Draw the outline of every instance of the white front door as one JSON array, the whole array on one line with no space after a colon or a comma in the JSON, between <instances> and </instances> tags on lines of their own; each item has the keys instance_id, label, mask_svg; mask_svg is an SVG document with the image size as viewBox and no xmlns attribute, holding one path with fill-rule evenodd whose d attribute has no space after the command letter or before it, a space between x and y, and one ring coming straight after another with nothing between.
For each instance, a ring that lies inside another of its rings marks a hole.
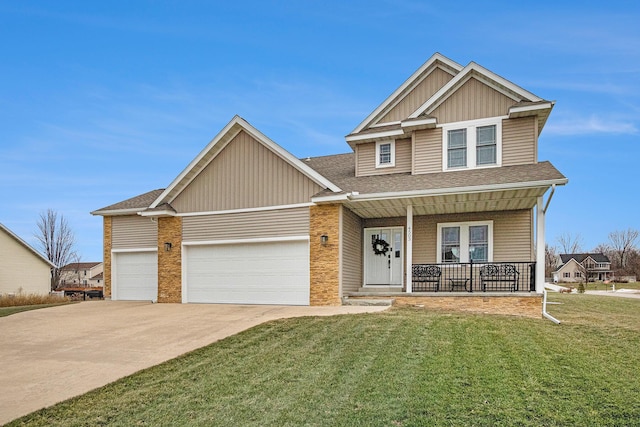
<instances>
[{"instance_id":1,"label":"white front door","mask_svg":"<svg viewBox=\"0 0 640 427\"><path fill-rule=\"evenodd\" d=\"M365 229L364 249L365 275L365 285L371 285L402 286L403 282L403 237L404 233L402 227L396 227L392 228L371 228Z\"/></svg>"}]
</instances>

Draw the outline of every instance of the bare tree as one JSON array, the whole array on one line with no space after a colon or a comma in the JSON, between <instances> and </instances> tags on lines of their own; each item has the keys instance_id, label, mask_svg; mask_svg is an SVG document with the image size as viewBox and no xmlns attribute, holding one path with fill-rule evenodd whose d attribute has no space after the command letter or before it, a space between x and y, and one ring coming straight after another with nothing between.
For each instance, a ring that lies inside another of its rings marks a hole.
<instances>
[{"instance_id":1,"label":"bare tree","mask_svg":"<svg viewBox=\"0 0 640 427\"><path fill-rule=\"evenodd\" d=\"M609 232L609 239L613 252L617 258L620 268L627 268L628 255L631 250L634 249L639 236L639 231L629 228L626 230Z\"/></svg>"},{"instance_id":2,"label":"bare tree","mask_svg":"<svg viewBox=\"0 0 640 427\"><path fill-rule=\"evenodd\" d=\"M37 224L39 232L35 234L47 259L56 266L52 272L51 288L54 290L58 287L60 279L61 268L68 264L74 255L75 237L72 231L63 215L58 216L57 212L49 208L47 211L41 213Z\"/></svg>"},{"instance_id":3,"label":"bare tree","mask_svg":"<svg viewBox=\"0 0 640 427\"><path fill-rule=\"evenodd\" d=\"M569 232L565 232L560 235L556 239L560 246L560 249L566 254L571 254L580 253L582 249L582 238L580 234L573 234Z\"/></svg>"},{"instance_id":4,"label":"bare tree","mask_svg":"<svg viewBox=\"0 0 640 427\"><path fill-rule=\"evenodd\" d=\"M547 243L545 246L545 277L552 277L553 272L557 270L559 262L558 261L558 257L557 248L554 246L549 246Z\"/></svg>"}]
</instances>

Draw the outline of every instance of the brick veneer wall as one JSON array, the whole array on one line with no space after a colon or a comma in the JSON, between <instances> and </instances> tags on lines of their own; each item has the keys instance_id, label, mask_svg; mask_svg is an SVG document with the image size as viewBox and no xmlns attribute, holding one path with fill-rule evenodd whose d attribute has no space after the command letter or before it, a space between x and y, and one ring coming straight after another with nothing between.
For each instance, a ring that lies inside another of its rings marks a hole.
<instances>
[{"instance_id":1,"label":"brick veneer wall","mask_svg":"<svg viewBox=\"0 0 640 427\"><path fill-rule=\"evenodd\" d=\"M542 318L542 296L535 294L522 296L509 295L501 296L496 295L492 296L481 295L471 296L393 296L395 306L419 306L429 309L435 309L451 311L458 311L491 314L511 315L538 318ZM376 299L371 297L366 297L366 299Z\"/></svg>"},{"instance_id":2,"label":"brick veneer wall","mask_svg":"<svg viewBox=\"0 0 640 427\"><path fill-rule=\"evenodd\" d=\"M178 303L182 302L182 277L181 268L182 256L181 252L182 246L182 217L162 217L158 219L158 303ZM165 251L165 242L171 243L172 246L170 251Z\"/></svg>"},{"instance_id":3,"label":"brick veneer wall","mask_svg":"<svg viewBox=\"0 0 640 427\"><path fill-rule=\"evenodd\" d=\"M341 205L316 205L310 207L310 305L315 306L328 305L332 306L341 305L340 288L340 274L339 270L340 256L340 221ZM328 241L326 245L321 244L321 235L328 235Z\"/></svg>"},{"instance_id":4,"label":"brick veneer wall","mask_svg":"<svg viewBox=\"0 0 640 427\"><path fill-rule=\"evenodd\" d=\"M104 215L103 220L103 262L104 266L103 271L104 286L103 291L105 298L111 298L111 272L112 258L111 254L112 248L112 218Z\"/></svg>"}]
</instances>

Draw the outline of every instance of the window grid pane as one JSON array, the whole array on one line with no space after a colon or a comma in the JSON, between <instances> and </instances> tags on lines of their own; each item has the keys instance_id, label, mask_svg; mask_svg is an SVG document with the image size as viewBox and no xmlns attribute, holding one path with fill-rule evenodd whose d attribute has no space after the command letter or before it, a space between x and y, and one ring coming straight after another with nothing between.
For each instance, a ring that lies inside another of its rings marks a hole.
<instances>
[{"instance_id":1,"label":"window grid pane","mask_svg":"<svg viewBox=\"0 0 640 427\"><path fill-rule=\"evenodd\" d=\"M441 257L443 263L456 263L460 261L460 227L442 227L442 240Z\"/></svg>"},{"instance_id":2,"label":"window grid pane","mask_svg":"<svg viewBox=\"0 0 640 427\"><path fill-rule=\"evenodd\" d=\"M467 164L467 152L466 129L448 130L448 167L465 167Z\"/></svg>"},{"instance_id":3,"label":"window grid pane","mask_svg":"<svg viewBox=\"0 0 640 427\"><path fill-rule=\"evenodd\" d=\"M476 143L476 164L481 165L492 164L496 163L496 125L491 125L489 126L484 126L476 128L476 134L477 138Z\"/></svg>"},{"instance_id":4,"label":"window grid pane","mask_svg":"<svg viewBox=\"0 0 640 427\"><path fill-rule=\"evenodd\" d=\"M387 164L391 163L391 144L381 144L379 147L379 163L382 164Z\"/></svg>"},{"instance_id":5,"label":"window grid pane","mask_svg":"<svg viewBox=\"0 0 640 427\"><path fill-rule=\"evenodd\" d=\"M488 225L480 225L478 226L469 226L469 259L473 261L482 262L488 262Z\"/></svg>"}]
</instances>

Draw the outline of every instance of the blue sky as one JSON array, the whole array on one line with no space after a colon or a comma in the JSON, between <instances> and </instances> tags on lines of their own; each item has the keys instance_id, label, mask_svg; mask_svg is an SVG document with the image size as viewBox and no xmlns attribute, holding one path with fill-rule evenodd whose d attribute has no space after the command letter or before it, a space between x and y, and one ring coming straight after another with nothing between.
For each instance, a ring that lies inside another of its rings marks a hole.
<instances>
[{"instance_id":1,"label":"blue sky","mask_svg":"<svg viewBox=\"0 0 640 427\"><path fill-rule=\"evenodd\" d=\"M640 100L640 5L637 1L581 2L471 2L385 1L212 2L188 1L32 1L0 2L0 221L33 246L38 214L50 207L65 216L74 230L83 261L101 261L102 220L88 212L148 191L167 186L236 113L298 157L343 153L350 149L343 138L436 51L463 65L476 62L545 99L558 101L539 140L539 159L550 160L571 181L555 193L547 215L547 239L552 245L561 233L581 234L585 251L607 241L609 231L640 227L639 210Z\"/></svg>"}]
</instances>

